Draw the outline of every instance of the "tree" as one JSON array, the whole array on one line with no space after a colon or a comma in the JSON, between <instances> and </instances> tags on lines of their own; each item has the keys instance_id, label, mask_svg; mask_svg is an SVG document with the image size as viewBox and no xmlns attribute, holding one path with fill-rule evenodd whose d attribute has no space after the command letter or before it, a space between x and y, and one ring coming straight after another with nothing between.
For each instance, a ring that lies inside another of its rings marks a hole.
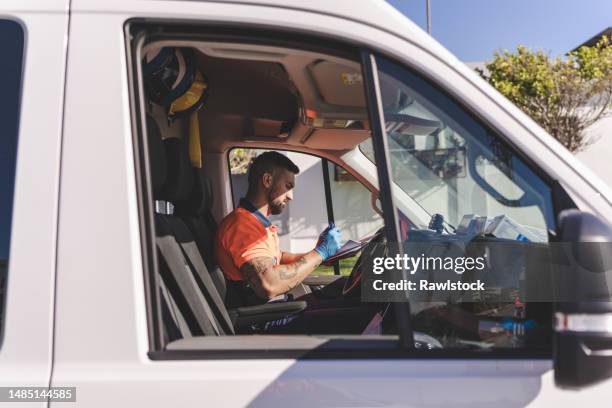
<instances>
[{"instance_id":1,"label":"tree","mask_svg":"<svg viewBox=\"0 0 612 408\"><path fill-rule=\"evenodd\" d=\"M249 166L251 162L257 155L257 150L253 149L245 148L236 148L231 150L229 155L230 167L230 171L232 175L246 174Z\"/></svg>"},{"instance_id":2,"label":"tree","mask_svg":"<svg viewBox=\"0 0 612 408\"><path fill-rule=\"evenodd\" d=\"M493 61L485 65L489 73L478 71L486 80L529 115L568 149L573 152L581 150L590 142L585 136L585 129L609 114L612 107L612 47L607 36L603 36L599 42L593 47L584 46L562 58L558 57L553 59L541 51L533 51L520 45L515 52L504 51L495 53Z\"/></svg>"}]
</instances>

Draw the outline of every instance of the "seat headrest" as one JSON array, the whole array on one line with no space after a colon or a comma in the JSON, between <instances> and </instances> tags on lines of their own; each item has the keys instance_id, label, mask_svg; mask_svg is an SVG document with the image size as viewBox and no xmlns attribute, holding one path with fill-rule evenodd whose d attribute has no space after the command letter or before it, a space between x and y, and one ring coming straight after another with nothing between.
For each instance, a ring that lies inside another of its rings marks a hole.
<instances>
[{"instance_id":1,"label":"seat headrest","mask_svg":"<svg viewBox=\"0 0 612 408\"><path fill-rule=\"evenodd\" d=\"M195 184L189 197L185 200L175 203L175 212L180 215L203 215L211 210L213 203L213 198L212 187L210 179L204 175L202 173L201 169L195 168L193 169Z\"/></svg>"},{"instance_id":2,"label":"seat headrest","mask_svg":"<svg viewBox=\"0 0 612 408\"><path fill-rule=\"evenodd\" d=\"M163 141L167 164L167 172L166 181L159 198L174 203L185 200L189 197L193 189L194 183L194 175L189 157L187 146L181 139L173 138L168 138Z\"/></svg>"},{"instance_id":3,"label":"seat headrest","mask_svg":"<svg viewBox=\"0 0 612 408\"><path fill-rule=\"evenodd\" d=\"M152 116L146 115L147 138L150 170L152 182L154 199L156 198L162 189L166 180L167 174L167 168L166 155L163 147L161 133L158 124Z\"/></svg>"}]
</instances>

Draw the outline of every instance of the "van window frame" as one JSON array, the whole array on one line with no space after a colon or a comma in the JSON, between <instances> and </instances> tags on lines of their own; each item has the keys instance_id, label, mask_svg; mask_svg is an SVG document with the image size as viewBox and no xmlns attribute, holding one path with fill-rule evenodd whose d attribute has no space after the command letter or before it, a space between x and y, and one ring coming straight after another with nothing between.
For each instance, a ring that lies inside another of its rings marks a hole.
<instances>
[{"instance_id":1,"label":"van window frame","mask_svg":"<svg viewBox=\"0 0 612 408\"><path fill-rule=\"evenodd\" d=\"M372 69L371 62L375 55L380 55L421 76L432 85L447 95L464 110L509 145L513 152L549 185L553 186L555 182L486 120L478 115L461 100L429 78L427 74L370 45L317 33L258 26L254 24L220 23L216 21L187 21L168 19L129 19L124 26L128 67L128 78L136 170L139 214L141 229L141 247L143 251L143 273L147 284L145 292L149 342L149 359L157 360L261 359L293 358L300 359L384 359L391 358L422 359L539 359L550 360L552 356L552 346L547 348L511 348L480 352L466 349L420 350L411 349L404 339L400 347L394 348L372 346L361 349L319 348L306 350L286 348L282 350L196 350L182 351L162 350L161 331L161 316L156 283L158 277L152 199L145 133L145 111L142 97L144 93L141 81L141 70L138 62L139 48L147 41L167 40L210 41L222 41L285 46L289 48L322 51L347 58L361 60L362 71L368 66ZM367 79L364 84L371 105L376 103L375 80ZM372 138L383 139L384 135L378 130L372 129ZM374 113L381 120L381 112L377 109ZM399 307L400 315L405 315L405 310ZM398 233L398 227L389 234ZM388 167L389 163L384 155Z\"/></svg>"}]
</instances>

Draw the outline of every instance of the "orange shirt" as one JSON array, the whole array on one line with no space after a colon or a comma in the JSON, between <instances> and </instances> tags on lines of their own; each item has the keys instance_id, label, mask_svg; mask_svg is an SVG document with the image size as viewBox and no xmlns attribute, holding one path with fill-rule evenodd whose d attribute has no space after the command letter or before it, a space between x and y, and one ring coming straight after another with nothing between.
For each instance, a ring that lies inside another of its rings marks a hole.
<instances>
[{"instance_id":1,"label":"orange shirt","mask_svg":"<svg viewBox=\"0 0 612 408\"><path fill-rule=\"evenodd\" d=\"M244 263L256 257L268 257L273 258L274 265L280 263L281 255L277 230L275 226L249 202L245 199L241 199L240 206L224 218L219 225L216 242L216 257L221 268L228 279L236 281L245 280L239 270Z\"/></svg>"}]
</instances>

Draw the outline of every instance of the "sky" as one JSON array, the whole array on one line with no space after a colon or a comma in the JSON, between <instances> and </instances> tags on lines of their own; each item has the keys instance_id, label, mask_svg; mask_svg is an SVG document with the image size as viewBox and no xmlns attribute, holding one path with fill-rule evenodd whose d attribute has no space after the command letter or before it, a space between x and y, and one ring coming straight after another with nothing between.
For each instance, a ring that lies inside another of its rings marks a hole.
<instances>
[{"instance_id":1,"label":"sky","mask_svg":"<svg viewBox=\"0 0 612 408\"><path fill-rule=\"evenodd\" d=\"M505 49L513 50L519 45L524 45L534 49L541 49L549 52L551 56L562 55L578 46L606 28L612 26L612 0L430 0L432 36L460 59L466 62L491 60L494 50ZM426 0L386 0L426 31Z\"/></svg>"}]
</instances>

